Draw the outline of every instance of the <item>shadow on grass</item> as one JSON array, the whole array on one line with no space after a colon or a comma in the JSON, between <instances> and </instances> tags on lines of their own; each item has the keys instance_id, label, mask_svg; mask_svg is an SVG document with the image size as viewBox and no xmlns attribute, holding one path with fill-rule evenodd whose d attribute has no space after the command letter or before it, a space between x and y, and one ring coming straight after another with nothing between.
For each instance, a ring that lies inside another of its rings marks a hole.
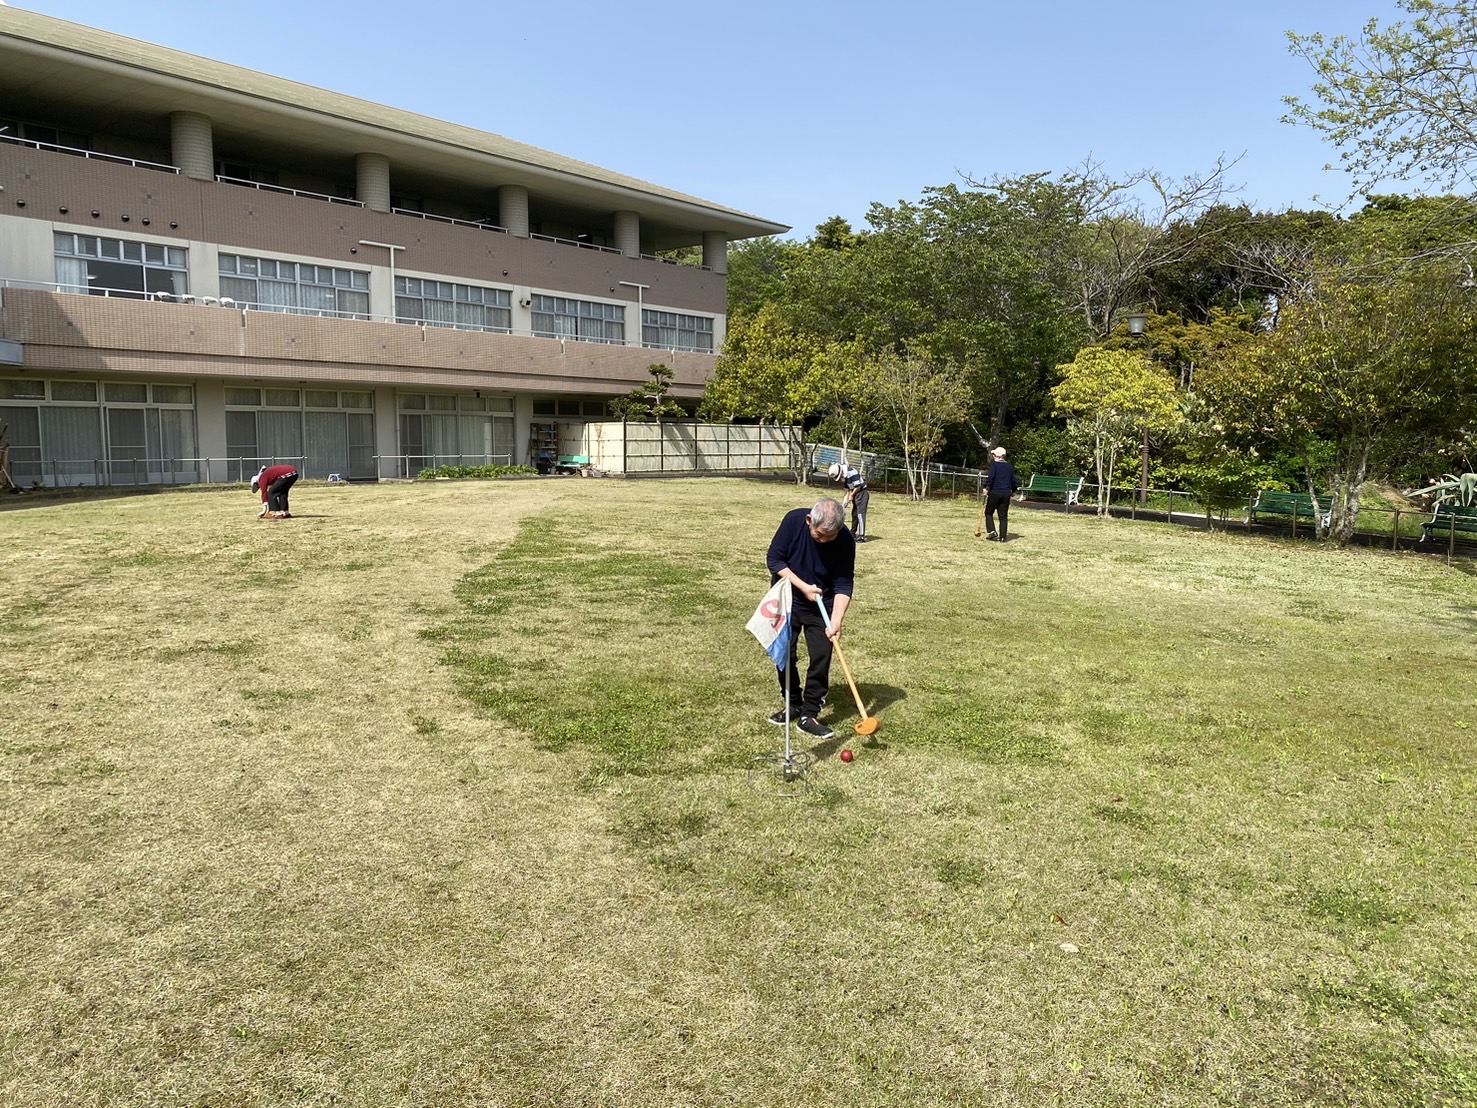
<instances>
[{"instance_id":1,"label":"shadow on grass","mask_svg":"<svg viewBox=\"0 0 1477 1108\"><path fill-rule=\"evenodd\" d=\"M856 689L869 715L876 715L890 706L907 698L906 691L893 686L857 682ZM855 701L850 696L850 691L842 683L841 690L846 701L855 709ZM837 683L833 675L832 687L834 700ZM842 702L838 701L836 706L840 707Z\"/></svg>"}]
</instances>

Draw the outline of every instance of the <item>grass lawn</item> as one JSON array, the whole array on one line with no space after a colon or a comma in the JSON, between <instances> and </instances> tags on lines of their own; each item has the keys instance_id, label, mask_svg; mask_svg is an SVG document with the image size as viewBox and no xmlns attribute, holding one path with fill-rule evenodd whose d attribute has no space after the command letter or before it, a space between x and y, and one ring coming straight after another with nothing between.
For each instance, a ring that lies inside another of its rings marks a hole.
<instances>
[{"instance_id":1,"label":"grass lawn","mask_svg":"<svg viewBox=\"0 0 1477 1108\"><path fill-rule=\"evenodd\" d=\"M556 480L298 487L291 522L256 522L249 492L208 490L82 501L6 501L0 528L0 1104L21 1106L1088 1105L1477 1105L1477 582L1465 563L1016 508L1007 545L975 540L976 504L874 496L844 648L880 732L864 741L838 666L828 716L838 735L817 746L806 790L786 797L753 760L780 748L774 670L743 626L767 586L763 552L781 514L815 494L774 482Z\"/></svg>"}]
</instances>

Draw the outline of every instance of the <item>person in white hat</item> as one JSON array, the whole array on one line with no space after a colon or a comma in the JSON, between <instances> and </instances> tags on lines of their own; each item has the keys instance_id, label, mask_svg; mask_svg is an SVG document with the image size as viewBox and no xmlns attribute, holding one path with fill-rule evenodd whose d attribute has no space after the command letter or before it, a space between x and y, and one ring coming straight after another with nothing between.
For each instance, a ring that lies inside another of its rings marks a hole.
<instances>
[{"instance_id":1,"label":"person in white hat","mask_svg":"<svg viewBox=\"0 0 1477 1108\"><path fill-rule=\"evenodd\" d=\"M856 542L866 542L866 519L869 494L864 477L858 470L845 463L832 463L828 468L828 475L832 481L842 481L845 485L847 492L843 505L850 504L852 511L852 523L851 530Z\"/></svg>"},{"instance_id":2,"label":"person in white hat","mask_svg":"<svg viewBox=\"0 0 1477 1108\"><path fill-rule=\"evenodd\" d=\"M271 467L264 466L251 480L252 491L261 493L262 509L257 518L290 519L288 493L299 477L298 471L293 466L279 465Z\"/></svg>"},{"instance_id":3,"label":"person in white hat","mask_svg":"<svg viewBox=\"0 0 1477 1108\"><path fill-rule=\"evenodd\" d=\"M987 469L984 480L986 527L986 540L1007 541L1008 519L1008 509L1011 497L1019 488L1019 481L1011 464L1005 460L1007 451L1003 446L997 446L991 451L992 459Z\"/></svg>"}]
</instances>

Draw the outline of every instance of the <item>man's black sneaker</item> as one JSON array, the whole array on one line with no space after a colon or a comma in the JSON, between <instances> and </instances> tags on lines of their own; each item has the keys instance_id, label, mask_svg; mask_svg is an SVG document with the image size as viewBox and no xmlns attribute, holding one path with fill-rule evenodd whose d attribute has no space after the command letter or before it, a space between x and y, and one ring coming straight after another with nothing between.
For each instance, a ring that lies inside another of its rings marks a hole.
<instances>
[{"instance_id":1,"label":"man's black sneaker","mask_svg":"<svg viewBox=\"0 0 1477 1108\"><path fill-rule=\"evenodd\" d=\"M797 724L800 730L813 737L824 740L833 737L834 733L830 728L820 722L814 716L801 716Z\"/></svg>"},{"instance_id":2,"label":"man's black sneaker","mask_svg":"<svg viewBox=\"0 0 1477 1108\"><path fill-rule=\"evenodd\" d=\"M787 720L787 714L785 710L781 709L768 717L768 722L779 727L785 727ZM799 719L799 711L789 713L790 720Z\"/></svg>"}]
</instances>

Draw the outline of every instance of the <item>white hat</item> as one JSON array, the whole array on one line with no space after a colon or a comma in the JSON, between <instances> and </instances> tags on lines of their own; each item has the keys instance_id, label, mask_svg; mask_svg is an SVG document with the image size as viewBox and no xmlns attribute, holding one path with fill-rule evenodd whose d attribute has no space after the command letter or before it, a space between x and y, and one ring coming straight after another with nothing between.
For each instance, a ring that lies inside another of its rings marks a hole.
<instances>
[{"instance_id":1,"label":"white hat","mask_svg":"<svg viewBox=\"0 0 1477 1108\"><path fill-rule=\"evenodd\" d=\"M828 474L830 478L835 479L841 477L841 466L837 463L832 463L828 468Z\"/></svg>"},{"instance_id":2,"label":"white hat","mask_svg":"<svg viewBox=\"0 0 1477 1108\"><path fill-rule=\"evenodd\" d=\"M1006 456L1006 449L1002 446L996 446L991 452L994 457L998 458L1002 458Z\"/></svg>"},{"instance_id":3,"label":"white hat","mask_svg":"<svg viewBox=\"0 0 1477 1108\"><path fill-rule=\"evenodd\" d=\"M261 476L265 471L267 467L263 465L256 475L252 477L250 483L251 487L254 491L258 489Z\"/></svg>"}]
</instances>

